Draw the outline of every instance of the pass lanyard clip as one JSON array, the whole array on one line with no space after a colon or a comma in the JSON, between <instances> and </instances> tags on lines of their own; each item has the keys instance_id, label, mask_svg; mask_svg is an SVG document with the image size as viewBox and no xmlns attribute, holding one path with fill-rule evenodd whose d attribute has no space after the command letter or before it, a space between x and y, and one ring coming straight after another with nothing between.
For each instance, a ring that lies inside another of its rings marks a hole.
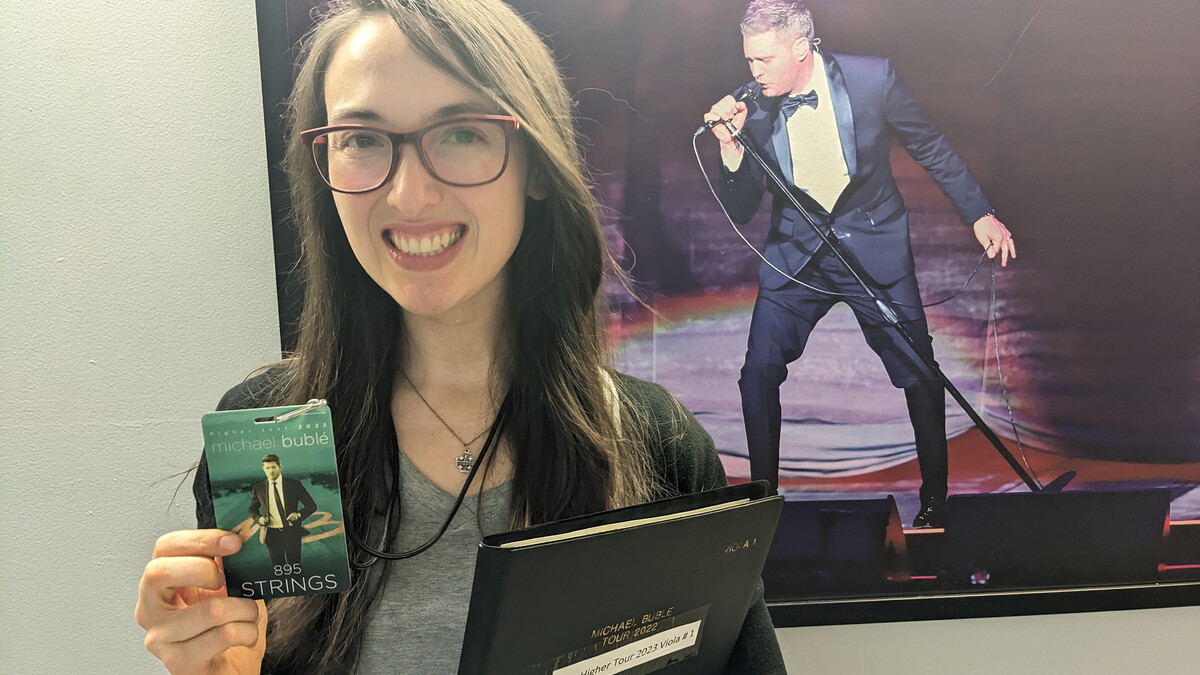
<instances>
[{"instance_id":1,"label":"pass lanyard clip","mask_svg":"<svg viewBox=\"0 0 1200 675\"><path fill-rule=\"evenodd\" d=\"M324 399L310 399L307 403L293 410L281 415L273 417L270 421L277 423L281 423L311 411L314 409L327 406L327 401Z\"/></svg>"}]
</instances>

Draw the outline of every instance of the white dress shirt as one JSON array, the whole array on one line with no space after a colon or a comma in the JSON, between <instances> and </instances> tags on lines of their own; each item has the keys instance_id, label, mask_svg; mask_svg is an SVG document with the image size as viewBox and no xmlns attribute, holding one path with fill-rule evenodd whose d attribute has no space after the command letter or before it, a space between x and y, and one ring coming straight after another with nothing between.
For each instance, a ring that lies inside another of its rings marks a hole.
<instances>
[{"instance_id":1,"label":"white dress shirt","mask_svg":"<svg viewBox=\"0 0 1200 675\"><path fill-rule=\"evenodd\" d=\"M787 121L786 127L792 156L792 183L808 194L827 210L831 211L838 198L849 182L848 168L843 153L828 78L823 59L815 50L811 55L814 60L814 69L808 85L801 91L792 93L800 94L815 91L817 95L817 107L800 106Z\"/></svg>"}]
</instances>

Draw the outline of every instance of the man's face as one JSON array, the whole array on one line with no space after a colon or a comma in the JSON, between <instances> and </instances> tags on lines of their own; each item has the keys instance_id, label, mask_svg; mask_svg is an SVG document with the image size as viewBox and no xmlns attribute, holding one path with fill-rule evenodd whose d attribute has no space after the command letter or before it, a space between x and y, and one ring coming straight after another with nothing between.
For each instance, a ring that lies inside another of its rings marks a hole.
<instances>
[{"instance_id":1,"label":"man's face","mask_svg":"<svg viewBox=\"0 0 1200 675\"><path fill-rule=\"evenodd\" d=\"M743 37L743 48L745 57L753 77L762 87L764 96L775 97L790 94L800 87L806 85L811 73L810 46L807 38L792 40L780 37L776 31L772 30L760 34Z\"/></svg>"},{"instance_id":2,"label":"man's face","mask_svg":"<svg viewBox=\"0 0 1200 675\"><path fill-rule=\"evenodd\" d=\"M280 464L273 462L264 462L262 465L264 473L269 480L274 480L279 477L281 470Z\"/></svg>"}]
</instances>

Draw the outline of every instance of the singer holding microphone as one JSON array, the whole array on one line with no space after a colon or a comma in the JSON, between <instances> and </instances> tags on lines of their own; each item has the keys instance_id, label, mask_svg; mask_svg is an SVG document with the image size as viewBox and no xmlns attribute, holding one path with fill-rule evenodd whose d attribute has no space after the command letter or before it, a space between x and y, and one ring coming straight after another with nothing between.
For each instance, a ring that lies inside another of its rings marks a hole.
<instances>
[{"instance_id":1,"label":"singer holding microphone","mask_svg":"<svg viewBox=\"0 0 1200 675\"><path fill-rule=\"evenodd\" d=\"M774 184L764 184L764 171L744 153L740 138L748 138L775 165L799 201L819 223L825 223L876 295L890 300L905 328L932 359L932 346L915 274L905 205L892 174L890 155L893 138L932 176L992 259L999 253L1002 267L1016 252L1012 234L998 219L976 179L941 131L925 119L911 93L886 58L821 53L817 48L811 13L801 0L752 0L740 22L745 57L754 80L714 104L703 119L720 142L721 170L719 197L733 220L741 225L755 216L765 191L772 192L772 214L749 332L747 352L739 383L753 479L766 479L777 488L781 415L779 388L787 375L787 365L800 357L814 325L838 302L846 302L853 310L869 345L880 357L894 386L903 388L915 437L922 482L914 528L943 526L948 474L944 385L884 319L851 275Z\"/></svg>"}]
</instances>

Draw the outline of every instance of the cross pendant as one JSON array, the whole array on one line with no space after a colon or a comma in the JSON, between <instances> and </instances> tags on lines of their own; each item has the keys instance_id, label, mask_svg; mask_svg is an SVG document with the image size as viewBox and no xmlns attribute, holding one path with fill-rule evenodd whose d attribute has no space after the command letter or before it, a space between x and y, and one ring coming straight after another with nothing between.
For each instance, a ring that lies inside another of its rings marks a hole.
<instances>
[{"instance_id":1,"label":"cross pendant","mask_svg":"<svg viewBox=\"0 0 1200 675\"><path fill-rule=\"evenodd\" d=\"M463 453L458 456L455 461L458 470L462 473L469 473L474 466L475 460L468 446L464 446Z\"/></svg>"}]
</instances>

